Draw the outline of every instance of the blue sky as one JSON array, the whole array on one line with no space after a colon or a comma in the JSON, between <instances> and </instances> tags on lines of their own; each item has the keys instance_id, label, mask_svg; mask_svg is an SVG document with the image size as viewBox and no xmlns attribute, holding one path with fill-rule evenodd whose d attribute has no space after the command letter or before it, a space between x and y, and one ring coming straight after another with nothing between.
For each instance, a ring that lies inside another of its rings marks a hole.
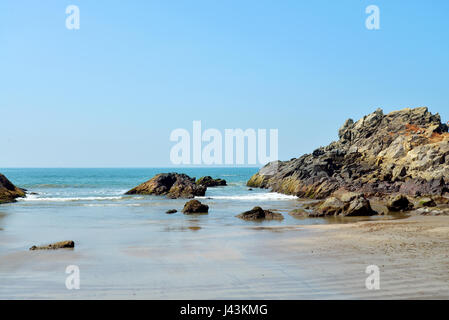
<instances>
[{"instance_id":1,"label":"blue sky","mask_svg":"<svg viewBox=\"0 0 449 320\"><path fill-rule=\"evenodd\" d=\"M405 107L428 106L431 111L440 113L445 122L449 119L449 1L333 0L304 1L294 0L270 1L263 0L223 1L157 1L53 0L41 1L5 0L0 2L0 167L141 167L170 165L169 152L174 143L169 141L170 132L178 127L192 130L192 120L201 120L204 128L275 128L279 129L279 158L286 159L298 156L336 139L338 128L349 117L357 119L381 106L386 112ZM65 8L72 3L80 7L80 30L67 30ZM380 8L380 30L367 30L365 8L372 3Z\"/></svg>"}]
</instances>

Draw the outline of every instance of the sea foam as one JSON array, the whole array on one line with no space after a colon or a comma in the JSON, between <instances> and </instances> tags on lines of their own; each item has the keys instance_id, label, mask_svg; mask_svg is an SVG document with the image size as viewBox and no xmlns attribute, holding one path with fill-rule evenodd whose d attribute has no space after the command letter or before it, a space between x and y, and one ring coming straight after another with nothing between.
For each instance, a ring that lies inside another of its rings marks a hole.
<instances>
[{"instance_id":1,"label":"sea foam","mask_svg":"<svg viewBox=\"0 0 449 320\"><path fill-rule=\"evenodd\" d=\"M213 196L215 195L208 196L194 197L197 199L205 199L226 200L230 200L253 201L270 201L293 200L299 198L292 195L286 195L278 193L272 192L267 193L256 193L240 195L220 196Z\"/></svg>"}]
</instances>

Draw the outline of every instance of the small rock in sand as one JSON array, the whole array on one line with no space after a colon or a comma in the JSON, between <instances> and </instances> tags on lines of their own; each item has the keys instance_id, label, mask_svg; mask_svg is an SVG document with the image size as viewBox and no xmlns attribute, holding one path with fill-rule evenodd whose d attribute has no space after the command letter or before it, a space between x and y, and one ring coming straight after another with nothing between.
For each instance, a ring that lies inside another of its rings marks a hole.
<instances>
[{"instance_id":1,"label":"small rock in sand","mask_svg":"<svg viewBox=\"0 0 449 320\"><path fill-rule=\"evenodd\" d=\"M51 244L43 246L33 246L28 250L33 250L31 251L38 250L52 250L70 248L74 248L75 246L75 245L74 241L68 240L70 241L64 241L58 242Z\"/></svg>"}]
</instances>

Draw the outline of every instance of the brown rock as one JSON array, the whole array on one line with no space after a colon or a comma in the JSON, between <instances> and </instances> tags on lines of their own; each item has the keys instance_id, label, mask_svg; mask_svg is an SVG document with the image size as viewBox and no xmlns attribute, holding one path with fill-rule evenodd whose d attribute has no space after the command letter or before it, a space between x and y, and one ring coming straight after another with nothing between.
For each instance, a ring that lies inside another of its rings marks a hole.
<instances>
[{"instance_id":1,"label":"brown rock","mask_svg":"<svg viewBox=\"0 0 449 320\"><path fill-rule=\"evenodd\" d=\"M214 179L210 176L205 176L203 177L202 177L196 181L196 184L201 185L207 187L224 186L228 185L227 184L226 180L222 179Z\"/></svg>"},{"instance_id":2,"label":"brown rock","mask_svg":"<svg viewBox=\"0 0 449 320\"><path fill-rule=\"evenodd\" d=\"M208 213L209 207L210 206L201 203L200 201L196 200L190 200L185 204L183 210L181 211L185 214L195 214Z\"/></svg>"},{"instance_id":3,"label":"brown rock","mask_svg":"<svg viewBox=\"0 0 449 320\"><path fill-rule=\"evenodd\" d=\"M288 214L294 217L305 217L309 216L309 211L308 213L305 209L299 208L292 210Z\"/></svg>"},{"instance_id":4,"label":"brown rock","mask_svg":"<svg viewBox=\"0 0 449 320\"><path fill-rule=\"evenodd\" d=\"M260 220L283 220L283 216L281 214L273 212L269 210L263 210L261 207L257 206L252 209L253 210L247 211L236 216L237 217L242 219L245 220L255 221Z\"/></svg>"},{"instance_id":5,"label":"brown rock","mask_svg":"<svg viewBox=\"0 0 449 320\"><path fill-rule=\"evenodd\" d=\"M68 249L76 247L74 241L69 240L71 241L66 241L58 242L51 244L43 246L33 246L28 250L33 250L31 251L38 250L49 250L64 249Z\"/></svg>"},{"instance_id":6,"label":"brown rock","mask_svg":"<svg viewBox=\"0 0 449 320\"><path fill-rule=\"evenodd\" d=\"M15 199L21 197L25 197L25 191L13 185L4 175L0 174L0 204L2 203L15 202Z\"/></svg>"},{"instance_id":7,"label":"brown rock","mask_svg":"<svg viewBox=\"0 0 449 320\"><path fill-rule=\"evenodd\" d=\"M372 209L369 200L367 200L363 194L351 192L345 192L339 191L319 204L317 206L314 211L316 212L310 214L310 216L335 216L339 215L344 216L370 216L378 214L377 212Z\"/></svg>"},{"instance_id":8,"label":"brown rock","mask_svg":"<svg viewBox=\"0 0 449 320\"><path fill-rule=\"evenodd\" d=\"M207 187L195 184L195 178L192 178L185 174L171 173L163 173L157 175L148 181L125 193L129 195L135 194L148 195L165 195L170 198L192 198L196 196L204 196L206 191Z\"/></svg>"}]
</instances>

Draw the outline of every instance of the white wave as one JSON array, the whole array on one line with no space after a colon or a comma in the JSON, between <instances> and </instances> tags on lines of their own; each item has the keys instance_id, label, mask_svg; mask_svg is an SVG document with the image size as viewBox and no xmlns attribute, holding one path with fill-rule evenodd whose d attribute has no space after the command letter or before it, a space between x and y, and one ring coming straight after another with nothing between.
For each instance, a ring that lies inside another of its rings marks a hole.
<instances>
[{"instance_id":1,"label":"white wave","mask_svg":"<svg viewBox=\"0 0 449 320\"><path fill-rule=\"evenodd\" d=\"M232 200L253 201L271 201L288 200L292 200L299 198L296 196L290 195L286 195L274 192L270 192L268 193L256 193L241 195L219 196L208 196L194 197L197 199L202 199L225 200Z\"/></svg>"},{"instance_id":2,"label":"white wave","mask_svg":"<svg viewBox=\"0 0 449 320\"><path fill-rule=\"evenodd\" d=\"M64 202L85 201L94 201L115 200L119 200L129 198L127 197L119 196L115 196L93 197L40 197L37 195L28 195L24 198L19 198L16 200L21 201L34 201L55 202ZM140 199L144 197L140 197L138 198L132 198L135 199Z\"/></svg>"},{"instance_id":3,"label":"white wave","mask_svg":"<svg viewBox=\"0 0 449 320\"><path fill-rule=\"evenodd\" d=\"M138 207L142 205L140 204L129 204L122 203L118 204L83 204L83 206L90 207Z\"/></svg>"}]
</instances>

